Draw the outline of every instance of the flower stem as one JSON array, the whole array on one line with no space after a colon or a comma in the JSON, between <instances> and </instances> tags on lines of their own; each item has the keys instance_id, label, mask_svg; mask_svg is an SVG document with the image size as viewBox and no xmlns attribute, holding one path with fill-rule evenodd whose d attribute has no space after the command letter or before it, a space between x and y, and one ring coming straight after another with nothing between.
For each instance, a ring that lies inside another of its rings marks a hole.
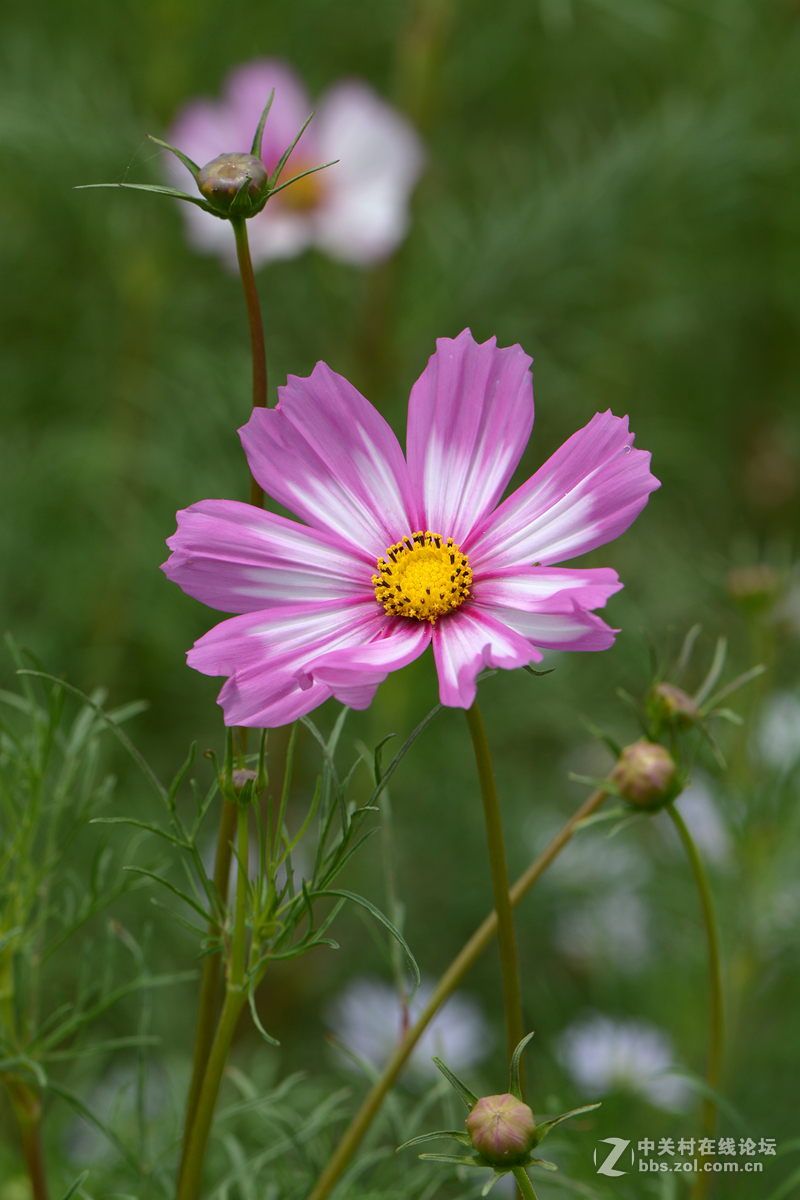
<instances>
[{"instance_id":1,"label":"flower stem","mask_svg":"<svg viewBox=\"0 0 800 1200\"><path fill-rule=\"evenodd\" d=\"M702 860L686 825L673 803L669 803L667 809L687 854L698 891L708 950L709 988L709 1041L706 1080L710 1089L718 1090L721 1076L724 1047L724 1014L721 960L718 934L709 882ZM703 1108L703 1124L707 1138L713 1135L716 1118L716 1104L711 1096L705 1096ZM708 1176L704 1173L697 1174L692 1192L692 1200L702 1200L707 1190Z\"/></svg>"},{"instance_id":2,"label":"flower stem","mask_svg":"<svg viewBox=\"0 0 800 1200\"><path fill-rule=\"evenodd\" d=\"M181 1162L178 1175L179 1184L182 1177L191 1131L195 1116L201 1088L211 1052L219 1005L221 966L219 953L204 957L193 1058L192 1076L187 1100ZM227 900L231 858L231 843L236 828L237 806L223 799L214 872L214 884L224 904ZM209 936L220 936L220 927L212 923L209 927Z\"/></svg>"},{"instance_id":3,"label":"flower stem","mask_svg":"<svg viewBox=\"0 0 800 1200\"><path fill-rule=\"evenodd\" d=\"M6 1082L18 1125L22 1150L31 1187L31 1200L48 1200L49 1195L45 1170L41 1131L42 1104L40 1095L25 1083L17 1080Z\"/></svg>"},{"instance_id":4,"label":"flower stem","mask_svg":"<svg viewBox=\"0 0 800 1200\"><path fill-rule=\"evenodd\" d=\"M525 1200L537 1200L536 1194L527 1173L523 1167L514 1167L512 1171L513 1176L516 1181L519 1191Z\"/></svg>"},{"instance_id":5,"label":"flower stem","mask_svg":"<svg viewBox=\"0 0 800 1200\"><path fill-rule=\"evenodd\" d=\"M365 1098L307 1200L325 1200L345 1169L378 1112L382 1103L430 1022L489 944L498 927L497 913L489 914L443 974L414 1025L410 1028L396 1048L379 1078ZM583 804L515 883L508 894L511 907L516 907L572 837L581 823L593 814L606 799L607 793L599 788Z\"/></svg>"},{"instance_id":6,"label":"flower stem","mask_svg":"<svg viewBox=\"0 0 800 1200\"><path fill-rule=\"evenodd\" d=\"M488 742L477 699L465 713L474 749L483 802L494 899L498 928L498 941L501 961L508 1059L510 1063L515 1048L524 1037L521 987L517 949L509 891L509 880L498 795Z\"/></svg>"},{"instance_id":7,"label":"flower stem","mask_svg":"<svg viewBox=\"0 0 800 1200\"><path fill-rule=\"evenodd\" d=\"M247 990L244 984L246 932L248 841L248 806L239 804L237 818L237 842L238 870L234 934L224 1004L199 1092L194 1118L189 1131L185 1154L175 1200L198 1200L203 1166L215 1108L224 1070L238 1020L247 997Z\"/></svg>"},{"instance_id":8,"label":"flower stem","mask_svg":"<svg viewBox=\"0 0 800 1200\"><path fill-rule=\"evenodd\" d=\"M267 368L261 312L249 248L246 219L240 216L230 218L235 236L238 260L243 286L249 325L251 344L253 385L253 407L267 407ZM251 474L250 491L250 503L263 509L264 497L263 490Z\"/></svg>"}]
</instances>

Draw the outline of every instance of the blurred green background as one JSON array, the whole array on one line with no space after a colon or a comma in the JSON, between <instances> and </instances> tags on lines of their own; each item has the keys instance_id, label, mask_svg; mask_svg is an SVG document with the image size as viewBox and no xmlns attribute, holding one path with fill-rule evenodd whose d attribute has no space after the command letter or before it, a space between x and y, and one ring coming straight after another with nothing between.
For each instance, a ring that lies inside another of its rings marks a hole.
<instances>
[{"instance_id":1,"label":"blurred green background","mask_svg":"<svg viewBox=\"0 0 800 1200\"><path fill-rule=\"evenodd\" d=\"M556 655L547 679L504 673L483 685L482 699L501 787L513 875L527 864L540 836L586 793L566 773L602 774L608 764L580 722L583 715L629 742L638 732L614 688L641 694L650 670L646 636L668 657L694 622L703 623L697 657L707 666L717 635L730 639L729 677L765 658L770 671L735 704L750 723L723 743L732 767L708 786L733 849L713 877L724 928L732 1009L727 1091L756 1137L796 1138L796 1076L800 1064L796 772L760 754L754 736L775 693L798 694L800 590L796 566L800 487L800 141L800 6L796 0L255 0L234 7L215 0L5 0L0 41L0 252L2 256L2 622L47 668L86 690L105 684L115 705L143 696L151 706L130 731L163 778L175 772L190 740L222 746L219 682L189 671L183 653L218 617L171 585L159 570L176 510L205 497L247 498L247 471L235 429L247 419L250 392L247 330L239 280L188 248L176 204L127 192L73 192L76 183L163 180L146 132L162 135L187 98L216 95L231 68L261 54L289 59L315 96L343 76L360 76L411 115L425 139L430 163L415 193L412 230L393 261L364 272L312 253L258 271L272 388L323 359L363 390L403 437L407 396L438 338L465 328L533 354L537 420L517 483L598 410L626 413L663 486L628 533L587 560L618 569L626 589L609 603L609 621L622 629L615 648L601 655ZM594 943L570 953L576 906L597 904L598 885L564 871L521 906L519 928L539 1111L548 1096L582 1100L555 1057L555 1036L587 1010L646 1019L670 1032L679 1062L703 1073L706 967L687 869L656 827L619 835L648 867L625 885L646 913L645 949L634 964ZM407 909L406 934L426 973L437 976L491 905L472 755L460 712L446 711L405 762L392 787L400 896ZM302 1067L340 1087L323 1039L324 1001L364 970L391 977L362 924L350 914L340 921L341 955L319 953L272 973L262 991L263 1018L283 1043L275 1073ZM393 731L401 741L437 700L430 656L387 681L370 710L347 721L342 760ZM697 1117L668 1115L623 1092L611 1096L572 1157L570 1171L600 1188L589 1157L598 1137L683 1136ZM191 991L156 995L153 1020L177 1057L189 1054ZM467 982L501 1037L496 960L489 952ZM794 1157L774 1159L764 1180L726 1179L724 1195L766 1198L798 1164ZM156 961L192 965L191 940L157 917ZM349 880L382 904L382 869L374 841ZM637 1177L606 1184L602 1196L681 1196ZM120 762L116 812L147 807L139 783ZM136 933L152 914L141 891L118 914ZM498 1050L482 1069L490 1091L504 1086ZM317 766L308 742L297 787L309 786ZM84 1069L83 1088L116 1068L106 1060ZM764 595L740 569L767 563ZM257 1045L245 1029L239 1049L244 1062ZM333 704L316 715L326 730L336 718ZM63 1133L51 1134L51 1155L64 1155ZM1 1161L9 1179L18 1171L11 1149Z\"/></svg>"}]
</instances>

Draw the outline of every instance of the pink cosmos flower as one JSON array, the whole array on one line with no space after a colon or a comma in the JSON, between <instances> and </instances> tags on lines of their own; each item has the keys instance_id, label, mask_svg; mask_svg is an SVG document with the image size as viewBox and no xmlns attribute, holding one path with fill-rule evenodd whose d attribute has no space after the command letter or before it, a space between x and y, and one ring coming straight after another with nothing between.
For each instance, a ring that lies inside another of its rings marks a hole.
<instances>
[{"instance_id":1,"label":"pink cosmos flower","mask_svg":"<svg viewBox=\"0 0 800 1200\"><path fill-rule=\"evenodd\" d=\"M313 118L281 174L281 181L335 159L337 164L302 179L271 199L263 211L247 222L253 264L296 256L313 244L335 259L364 265L387 257L405 236L409 222L408 199L423 167L423 145L410 123L363 82L353 80L336 83L320 100ZM195 100L181 110L166 139L202 166L224 152L248 152L263 108L273 87L276 91L264 132L261 157L270 173L314 108L300 80L288 64L264 58L238 68L227 78L222 101ZM234 266L237 258L229 226L193 205L182 205L192 244L202 252L219 253ZM167 156L165 166L173 185L186 190L190 173L175 157Z\"/></svg>"},{"instance_id":2,"label":"pink cosmos flower","mask_svg":"<svg viewBox=\"0 0 800 1200\"><path fill-rule=\"evenodd\" d=\"M626 418L600 413L565 443L530 479L497 506L531 433L534 413L529 358L518 345L500 350L493 339L478 345L467 329L454 340L443 338L410 395L406 459L390 426L353 386L321 362L308 378L289 377L275 409L256 409L240 433L252 473L266 492L306 521L305 525L236 501L207 499L181 512L165 571L184 591L217 609L238 614L203 635L188 654L189 665L206 674L229 675L219 697L227 724L272 728L290 722L333 697L356 709L366 708L386 675L416 659L432 642L443 705L468 708L476 696L476 677L484 667L517 668L542 659L541 649L606 650L616 633L592 612L622 586L612 569L567 569L549 565L584 553L624 532L659 484L649 471L650 454L633 448Z\"/></svg>"}]
</instances>

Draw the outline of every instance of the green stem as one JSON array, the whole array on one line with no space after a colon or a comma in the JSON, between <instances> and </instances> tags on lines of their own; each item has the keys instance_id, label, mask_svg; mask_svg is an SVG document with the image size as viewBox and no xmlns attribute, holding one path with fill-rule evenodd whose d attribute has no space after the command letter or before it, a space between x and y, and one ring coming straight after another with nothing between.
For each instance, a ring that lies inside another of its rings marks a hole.
<instances>
[{"instance_id":1,"label":"green stem","mask_svg":"<svg viewBox=\"0 0 800 1200\"><path fill-rule=\"evenodd\" d=\"M491 941L498 928L497 914L494 910L482 923L444 973L415 1023L407 1032L396 1048L379 1078L367 1095L309 1196L307 1200L325 1200L345 1169L378 1112L384 1100L432 1019ZM509 893L510 905L516 907L572 837L582 822L592 815L605 800L607 793L598 789L583 804L515 883Z\"/></svg>"},{"instance_id":2,"label":"green stem","mask_svg":"<svg viewBox=\"0 0 800 1200\"><path fill-rule=\"evenodd\" d=\"M17 1080L6 1082L19 1128L21 1146L31 1187L31 1200L48 1200L49 1195L45 1170L41 1131L42 1104L40 1095L25 1083Z\"/></svg>"},{"instance_id":3,"label":"green stem","mask_svg":"<svg viewBox=\"0 0 800 1200\"><path fill-rule=\"evenodd\" d=\"M537 1200L536 1194L527 1173L523 1167L514 1167L512 1171L513 1176L517 1183L518 1188L524 1200Z\"/></svg>"},{"instance_id":4,"label":"green stem","mask_svg":"<svg viewBox=\"0 0 800 1200\"><path fill-rule=\"evenodd\" d=\"M243 217L230 218L236 241L237 255L242 281L248 317L251 345L253 385L253 407L267 407L267 369L263 329L260 307L250 253L246 221ZM263 490L251 474L250 493L250 503L263 509L264 497Z\"/></svg>"},{"instance_id":5,"label":"green stem","mask_svg":"<svg viewBox=\"0 0 800 1200\"><path fill-rule=\"evenodd\" d=\"M724 1048L724 1013L721 959L718 934L709 882L703 863L687 827L673 803L666 806L686 852L698 891L708 950L709 990L709 1041L706 1080L710 1089L717 1091L720 1083ZM705 1096L703 1108L703 1125L707 1137L713 1136L716 1119L716 1105L711 1096ZM701 1172L696 1177L691 1200L702 1200L708 1185L708 1176Z\"/></svg>"},{"instance_id":6,"label":"green stem","mask_svg":"<svg viewBox=\"0 0 800 1200\"><path fill-rule=\"evenodd\" d=\"M242 987L244 980L246 941L246 924L248 873L248 833L249 805L239 804L237 818L237 846L238 864L236 899L236 910L234 936L231 959L230 986L238 989Z\"/></svg>"},{"instance_id":7,"label":"green stem","mask_svg":"<svg viewBox=\"0 0 800 1200\"><path fill-rule=\"evenodd\" d=\"M476 700L465 713L474 749L483 802L495 908L498 919L498 940L501 962L508 1058L509 1063L516 1047L524 1036L521 987L517 949L509 891L509 879L498 796L490 752L482 717Z\"/></svg>"},{"instance_id":8,"label":"green stem","mask_svg":"<svg viewBox=\"0 0 800 1200\"><path fill-rule=\"evenodd\" d=\"M208 954L203 961L201 984L193 1057L191 1082L187 1099L181 1162L178 1175L179 1186L182 1177L190 1135L195 1116L201 1088L211 1052L219 1006L221 975L220 954ZM223 799L214 872L214 883L224 905L227 901L232 852L231 845L236 826L237 806ZM209 924L209 937L219 937L221 932L217 923Z\"/></svg>"},{"instance_id":9,"label":"green stem","mask_svg":"<svg viewBox=\"0 0 800 1200\"><path fill-rule=\"evenodd\" d=\"M237 842L238 866L235 923L225 1000L208 1061L203 1077L176 1193L176 1200L198 1200L203 1167L215 1108L228 1055L238 1020L247 997L247 990L244 984L246 935L248 840L248 806L239 804L237 816Z\"/></svg>"}]
</instances>

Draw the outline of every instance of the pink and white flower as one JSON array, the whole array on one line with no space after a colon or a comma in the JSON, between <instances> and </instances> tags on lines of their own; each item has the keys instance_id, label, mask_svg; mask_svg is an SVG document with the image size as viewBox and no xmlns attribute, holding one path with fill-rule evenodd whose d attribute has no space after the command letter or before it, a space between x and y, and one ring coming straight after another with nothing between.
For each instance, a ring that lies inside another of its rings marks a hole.
<instances>
[{"instance_id":1,"label":"pink and white flower","mask_svg":"<svg viewBox=\"0 0 800 1200\"><path fill-rule=\"evenodd\" d=\"M262 212L247 222L253 264L296 256L312 245L337 259L363 266L389 256L407 233L409 222L408 200L424 165L422 142L409 122L364 82L351 80L337 83L320 98L315 116L282 171L281 182L335 159L336 164L300 180L271 199ZM201 166L225 152L248 152L262 111L273 87L276 92L263 134L262 159L270 173L314 108L294 69L279 60L261 59L237 68L226 80L222 101L196 100L183 107L166 138ZM182 205L191 243L201 252L221 254L234 267L236 262L234 241L228 224L191 205ZM164 162L172 184L186 191L190 172L174 157L168 156Z\"/></svg>"},{"instance_id":2,"label":"pink and white flower","mask_svg":"<svg viewBox=\"0 0 800 1200\"><path fill-rule=\"evenodd\" d=\"M598 413L507 499L497 504L529 440L534 414L530 359L518 345L500 350L493 339L478 345L467 329L455 339L441 339L409 398L406 459L390 426L353 386L320 362L309 378L289 377L275 409L256 409L240 433L252 474L270 496L296 513L306 525L231 500L205 500L180 513L165 571L184 591L216 609L239 614L210 629L188 654L189 665L204 673L230 676L219 697L228 725L271 727L288 723L333 697L356 709L368 707L380 682L432 645L443 705L468 708L475 699L477 674L486 667L516 668L542 660L541 649L604 650L613 643L615 632L591 612L622 586L615 571L605 568L568 569L550 565L584 553L620 535L638 514L659 482L649 473L650 454L634 448L626 419Z\"/></svg>"}]
</instances>

